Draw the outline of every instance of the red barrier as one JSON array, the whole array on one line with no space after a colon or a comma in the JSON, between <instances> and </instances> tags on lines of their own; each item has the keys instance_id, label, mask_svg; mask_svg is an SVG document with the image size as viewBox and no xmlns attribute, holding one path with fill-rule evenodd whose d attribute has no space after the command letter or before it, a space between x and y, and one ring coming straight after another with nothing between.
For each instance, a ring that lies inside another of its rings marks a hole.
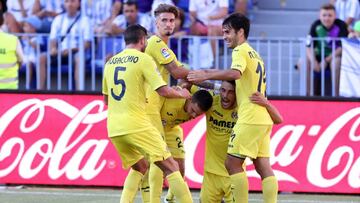
<instances>
[{"instance_id":1,"label":"red barrier","mask_svg":"<svg viewBox=\"0 0 360 203\"><path fill-rule=\"evenodd\" d=\"M0 94L0 183L29 184L86 185L109 186L122 186L127 172L121 168L120 160L112 145L107 138L106 125L106 107L102 102L102 96L76 95ZM280 191L353 193L360 194L360 106L359 102L290 101L273 101L283 115L285 121L283 125L274 126L272 135L271 146L272 152L275 156L270 160L279 182ZM184 144L187 152L186 171L187 181L190 187L197 188L201 187L204 151L205 117L194 120L183 125L186 138ZM250 190L261 190L261 183L250 161L248 161L247 172L250 179Z\"/></svg>"}]
</instances>

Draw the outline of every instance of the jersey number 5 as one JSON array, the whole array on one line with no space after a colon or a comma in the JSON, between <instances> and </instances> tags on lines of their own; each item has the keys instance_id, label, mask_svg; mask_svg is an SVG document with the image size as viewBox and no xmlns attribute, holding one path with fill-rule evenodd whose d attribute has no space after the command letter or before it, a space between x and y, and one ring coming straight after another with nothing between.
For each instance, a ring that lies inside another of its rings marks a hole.
<instances>
[{"instance_id":1,"label":"jersey number 5","mask_svg":"<svg viewBox=\"0 0 360 203\"><path fill-rule=\"evenodd\" d=\"M115 68L114 77L114 84L117 85L121 85L122 87L121 86L121 91L119 95L116 95L114 92L114 88L111 88L111 95L115 100L120 101L124 95L126 90L126 85L124 80L122 79L118 79L119 71L126 71L126 68L124 67L117 67Z\"/></svg>"},{"instance_id":2,"label":"jersey number 5","mask_svg":"<svg viewBox=\"0 0 360 203\"><path fill-rule=\"evenodd\" d=\"M256 73L259 74L259 78L258 83L257 91L265 95L266 97L266 90L263 90L264 92L261 91L261 87L264 82L265 85L266 81L265 74L265 68L263 72L263 69L260 63L259 62L256 70Z\"/></svg>"}]
</instances>

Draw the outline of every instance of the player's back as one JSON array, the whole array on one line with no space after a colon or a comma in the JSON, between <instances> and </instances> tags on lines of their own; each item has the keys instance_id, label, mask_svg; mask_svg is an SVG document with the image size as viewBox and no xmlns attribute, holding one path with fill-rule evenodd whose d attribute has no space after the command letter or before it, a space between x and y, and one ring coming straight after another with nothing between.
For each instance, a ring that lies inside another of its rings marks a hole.
<instances>
[{"instance_id":1,"label":"player's back","mask_svg":"<svg viewBox=\"0 0 360 203\"><path fill-rule=\"evenodd\" d=\"M145 113L145 89L144 84L150 76L154 76L153 81L147 81L153 84L156 80L158 87L165 84L157 74L155 65L152 59L147 55L135 49L125 49L125 50L111 58L105 65L103 85L103 93L108 95L108 126L109 136L115 136L138 132L145 130L151 126L148 118Z\"/></svg>"},{"instance_id":2,"label":"player's back","mask_svg":"<svg viewBox=\"0 0 360 203\"><path fill-rule=\"evenodd\" d=\"M190 116L185 112L184 108L186 101L186 99L165 99L165 101L162 107L161 112L161 118L165 129L173 128L175 126L190 120Z\"/></svg>"},{"instance_id":3,"label":"player's back","mask_svg":"<svg viewBox=\"0 0 360 203\"><path fill-rule=\"evenodd\" d=\"M262 59L258 53L246 42L234 48L232 55L232 69L240 70L242 74L240 79L236 81L236 99L237 99L239 119L238 119L237 123L258 124L271 124L273 123L267 111L264 107L257 105L251 102L249 98L254 92L259 92L266 95L266 73L264 63Z\"/></svg>"}]
</instances>

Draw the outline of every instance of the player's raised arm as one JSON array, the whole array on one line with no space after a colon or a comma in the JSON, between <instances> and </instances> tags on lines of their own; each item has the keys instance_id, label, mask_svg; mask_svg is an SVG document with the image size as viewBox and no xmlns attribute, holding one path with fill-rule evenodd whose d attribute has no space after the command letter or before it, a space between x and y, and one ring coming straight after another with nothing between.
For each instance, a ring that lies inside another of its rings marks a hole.
<instances>
[{"instance_id":1,"label":"player's raised arm","mask_svg":"<svg viewBox=\"0 0 360 203\"><path fill-rule=\"evenodd\" d=\"M276 107L269 102L265 96L258 92L255 92L250 98L251 102L255 103L266 108L270 116L274 123L275 124L279 124L283 122L283 118L282 116Z\"/></svg>"},{"instance_id":2,"label":"player's raised arm","mask_svg":"<svg viewBox=\"0 0 360 203\"><path fill-rule=\"evenodd\" d=\"M240 79L241 75L241 73L239 70L231 69L229 70L202 70L190 71L187 77L187 79L191 82L198 83L202 82L206 80L235 80Z\"/></svg>"}]
</instances>

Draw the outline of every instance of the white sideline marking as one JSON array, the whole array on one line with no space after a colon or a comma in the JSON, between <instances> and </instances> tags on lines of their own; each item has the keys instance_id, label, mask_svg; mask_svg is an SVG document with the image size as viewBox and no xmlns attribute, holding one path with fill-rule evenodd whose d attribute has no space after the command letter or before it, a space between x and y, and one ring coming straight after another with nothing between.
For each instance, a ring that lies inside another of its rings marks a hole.
<instances>
[{"instance_id":1,"label":"white sideline marking","mask_svg":"<svg viewBox=\"0 0 360 203\"><path fill-rule=\"evenodd\" d=\"M18 195L21 194L42 195L47 195L62 196L66 195L67 196L74 196L95 197L120 197L120 194L114 195L116 194L101 194L100 192L97 194L86 193L80 192L47 192L27 191L20 191L18 190L14 191L10 191L0 190L0 194L14 194ZM357 201L350 201L346 200L342 201L320 200L277 200L279 201L277 202L290 203L304 203L304 201L306 201L306 203L360 203ZM262 198L249 198L249 202L262 202ZM192 198L195 200L199 200L199 197ZM139 196L137 196L137 198L142 198Z\"/></svg>"}]
</instances>

